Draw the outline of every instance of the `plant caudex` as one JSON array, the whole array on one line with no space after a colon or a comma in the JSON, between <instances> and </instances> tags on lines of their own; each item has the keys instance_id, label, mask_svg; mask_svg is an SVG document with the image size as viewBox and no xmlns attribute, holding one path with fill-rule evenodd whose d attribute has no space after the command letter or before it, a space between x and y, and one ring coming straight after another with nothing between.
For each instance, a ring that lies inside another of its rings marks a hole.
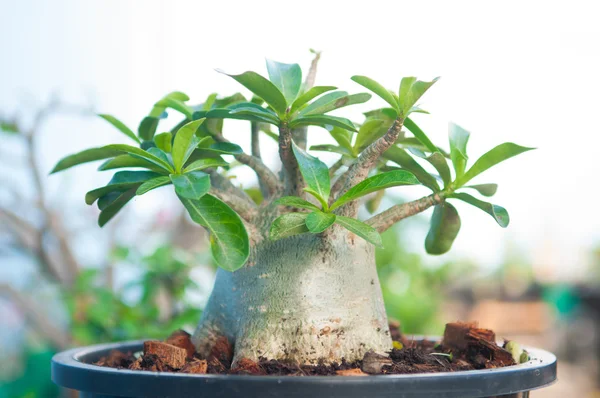
<instances>
[{"instance_id":1,"label":"plant caudex","mask_svg":"<svg viewBox=\"0 0 600 398\"><path fill-rule=\"evenodd\" d=\"M239 93L222 99L213 93L203 104L191 106L187 95L174 91L158 101L139 125L137 134L113 116L99 115L132 140L132 145L115 144L89 149L63 158L51 172L57 172L82 163L104 160L98 170L126 169L115 173L107 185L88 192L85 199L89 206L95 202L100 210L99 226L106 224L134 197L166 185L173 185L176 194L194 221L209 230L212 253L216 263L225 270L234 271L246 263L252 247L262 236L249 236L248 231L254 232L262 208L280 205L269 229L269 239L276 240L304 233L325 234L335 223L376 246L381 245L380 233L402 219L434 206L434 210L425 243L427 253L442 254L449 250L459 231L461 223L457 210L449 201L456 200L465 202L486 212L502 227L508 226L509 216L504 208L472 196L473 191L485 197L493 196L497 188L496 184L468 185L474 178L491 167L509 158L531 149L506 142L487 152L467 168L467 147L469 132L455 124L449 124L449 153L435 145L410 117L414 113L427 113L416 104L437 79L425 83L413 77L402 78L398 91L390 91L366 76L353 76L353 80L388 103L389 107L366 112L364 122L359 125L345 118L327 114L342 107L368 102L372 95L367 93L350 94L330 86L314 86L303 84L299 65L267 61L268 79L252 71L230 76L254 94L250 102ZM367 208L374 213L386 188L405 185L423 185L432 191L431 195L415 201L396 205L363 222L357 219L358 201L368 195ZM253 196L232 184L223 173L234 165L227 160L229 156L252 168L259 178L262 194ZM339 160L330 166L307 152L302 133L306 126L324 127L338 145L314 145L308 150L331 152L340 155ZM252 128L252 155L223 136L223 119L250 120ZM265 166L260 157L258 140L260 131L278 141L283 171L280 178ZM185 117L172 131L157 133L160 121L167 117L167 110L174 110ZM273 132L269 125L275 126L279 132Z\"/></svg>"}]
</instances>

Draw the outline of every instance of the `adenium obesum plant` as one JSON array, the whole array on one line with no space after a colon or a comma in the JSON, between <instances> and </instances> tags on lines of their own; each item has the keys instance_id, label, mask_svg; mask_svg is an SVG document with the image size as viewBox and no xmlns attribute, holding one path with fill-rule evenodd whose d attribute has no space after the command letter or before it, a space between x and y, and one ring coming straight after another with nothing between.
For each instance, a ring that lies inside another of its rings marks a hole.
<instances>
[{"instance_id":1,"label":"adenium obesum plant","mask_svg":"<svg viewBox=\"0 0 600 398\"><path fill-rule=\"evenodd\" d=\"M384 352L392 347L379 281L376 272L374 247L382 244L380 234L401 220L434 207L430 229L425 241L426 252L439 255L449 250L460 229L460 218L451 201L463 201L490 214L502 228L510 222L506 209L476 198L464 190L490 197L496 192L496 184L468 185L473 178L502 161L531 149L507 142L492 149L467 168L468 131L451 123L449 153L434 144L410 117L414 112L425 113L416 103L436 81L425 82L409 76L401 79L398 91L390 91L366 76L353 76L352 80L386 101L390 107L368 111L362 125L328 113L343 107L369 101L371 93L349 94L330 86L313 86L318 54L304 83L299 65L267 61L268 79L252 71L230 76L254 94L250 101L238 94L222 98L213 93L202 105L190 106L186 95L175 91L157 102L139 126L137 135L113 116L100 115L131 139L135 145L115 144L86 150L62 159L52 171L57 172L82 163L105 159L99 170L128 169L116 172L106 186L87 192L86 202L100 207L99 224L104 226L131 198L170 184L193 220L209 231L213 259L220 267L212 294L193 339L199 353L208 353L219 339L227 338L235 348L234 363L244 357L255 361L260 357L306 362L361 359L368 350ZM363 221L357 219L360 205L365 204L374 213L386 187L424 185L433 193L415 201L395 205ZM233 184L224 174L231 166L230 157L254 170L259 180L261 196L253 195ZM223 122L226 118L250 121L251 148L250 155L223 136ZM260 139L276 139L282 166L279 174L265 166L260 155ZM338 145L307 145L307 126L323 127L312 134L330 134ZM160 121L167 116L167 108L181 113L184 118L172 131L157 133ZM330 166L307 152L324 151L339 154L339 160Z\"/></svg>"}]
</instances>

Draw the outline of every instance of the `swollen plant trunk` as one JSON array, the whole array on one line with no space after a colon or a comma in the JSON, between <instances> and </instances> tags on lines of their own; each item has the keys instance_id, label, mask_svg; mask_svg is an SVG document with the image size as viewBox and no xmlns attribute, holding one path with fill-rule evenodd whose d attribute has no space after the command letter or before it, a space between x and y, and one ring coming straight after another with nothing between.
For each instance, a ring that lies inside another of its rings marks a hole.
<instances>
[{"instance_id":1,"label":"swollen plant trunk","mask_svg":"<svg viewBox=\"0 0 600 398\"><path fill-rule=\"evenodd\" d=\"M256 361L261 357L269 359L291 360L302 364L339 361L343 358L349 361L361 359L368 350L382 353L391 349L391 340L380 286L376 270L374 248L363 240L335 226L325 236L306 234L271 242L267 240L256 247L248 266L232 273L219 269L213 292L193 340L199 352L207 355L219 337L226 336L234 347L234 366L242 357Z\"/></svg>"}]
</instances>

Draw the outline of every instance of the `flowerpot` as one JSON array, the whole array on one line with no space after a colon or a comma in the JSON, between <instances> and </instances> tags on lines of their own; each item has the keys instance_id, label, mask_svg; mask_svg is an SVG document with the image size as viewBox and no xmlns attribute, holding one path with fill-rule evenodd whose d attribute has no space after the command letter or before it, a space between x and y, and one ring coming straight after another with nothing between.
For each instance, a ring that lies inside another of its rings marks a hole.
<instances>
[{"instance_id":1,"label":"flowerpot","mask_svg":"<svg viewBox=\"0 0 600 398\"><path fill-rule=\"evenodd\" d=\"M284 397L288 398L301 397L334 397L393 397L397 398L420 397L468 398L473 397L529 397L529 391L551 385L556 379L556 357L547 351L531 348L526 348L534 359L524 364L501 368L471 371L401 375L389 375L358 377L334 376L317 376L305 377L283 376L205 375L125 370L97 366L92 364L115 349L124 352L136 352L142 350L143 341L130 341L119 343L105 344L73 349L56 354L52 360L52 380L60 386L79 391L82 398L143 397L206 397L215 398L240 397L249 398Z\"/></svg>"}]
</instances>

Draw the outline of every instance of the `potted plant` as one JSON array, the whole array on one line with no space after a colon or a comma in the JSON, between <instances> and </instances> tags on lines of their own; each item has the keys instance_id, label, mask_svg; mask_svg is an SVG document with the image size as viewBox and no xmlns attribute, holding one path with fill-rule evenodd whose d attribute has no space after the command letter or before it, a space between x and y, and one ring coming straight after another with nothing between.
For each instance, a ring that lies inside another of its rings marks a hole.
<instances>
[{"instance_id":1,"label":"potted plant","mask_svg":"<svg viewBox=\"0 0 600 398\"><path fill-rule=\"evenodd\" d=\"M86 204L98 203L100 227L113 218L131 199L163 186L171 186L192 220L208 230L213 259L219 267L213 292L191 341L199 358L209 358L215 349L230 353L231 370L268 359L300 364L361 363L370 352L384 355L393 348L375 264L375 247L382 245L380 234L403 219L433 208L430 228L424 245L430 255L448 252L462 225L454 203L462 202L487 212L502 228L510 223L506 209L471 195L493 196L496 184L471 184L474 178L500 162L532 149L509 143L496 146L467 167L469 131L450 123L448 152L435 145L411 117L416 113L426 113L417 103L438 79L423 82L413 77L401 78L398 91L389 91L370 77L354 76L352 80L370 92L351 94L331 86L314 86L318 53L304 81L299 65L267 61L268 79L254 72L228 75L254 94L249 101L239 94L222 98L213 93L201 105L189 106L187 95L176 91L159 100L140 124L137 134L113 116L99 115L133 140L132 145L114 144L85 150L61 159L52 171L58 172L83 163L104 160L99 170L118 170L107 185L86 193ZM325 396L397 395L411 385L422 395L427 387L446 396L488 396L527 390L553 381L554 360L542 351L536 354L547 362L498 369L478 376L481 383L493 377L490 389L461 383L468 379L459 374L435 374L433 378L393 376L358 378L282 378L261 377L161 374L101 368L81 362L96 361L113 346L59 355L55 361L55 382L92 393L131 396L170 395L185 396L193 384L199 395L240 391L255 396L266 388L287 397L302 387L302 395L315 394ZM373 213L388 187L421 185L432 192L417 200L399 204L359 221L359 210L366 202ZM329 112L368 101L374 93L389 105L366 113L361 125ZM250 154L223 135L223 122L228 119L249 121ZM229 180L227 172L238 163L250 167L257 175L260 191L246 191ZM267 167L261 156L261 140L276 140L281 166L280 173ZM320 135L329 134L337 144L308 145L307 126L321 126ZM185 118L168 133L157 129L168 109L181 113ZM330 166L308 152L332 152L339 159ZM78 382L93 380L111 388L103 390ZM123 351L141 349L140 341L120 346ZM115 391L116 384L129 386Z\"/></svg>"}]
</instances>

